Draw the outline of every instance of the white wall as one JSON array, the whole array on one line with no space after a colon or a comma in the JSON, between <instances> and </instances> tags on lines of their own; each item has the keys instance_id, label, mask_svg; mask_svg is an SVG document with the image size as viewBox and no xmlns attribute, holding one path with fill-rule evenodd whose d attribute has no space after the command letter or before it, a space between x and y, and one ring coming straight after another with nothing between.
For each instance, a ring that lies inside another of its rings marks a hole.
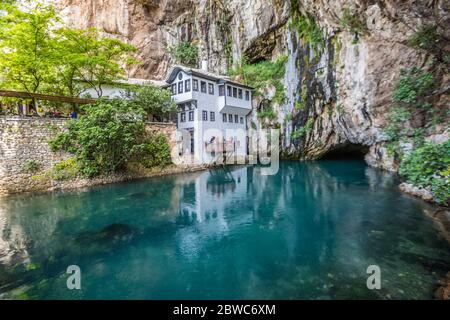
<instances>
[{"instance_id":1,"label":"white wall","mask_svg":"<svg viewBox=\"0 0 450 320\"><path fill-rule=\"evenodd\" d=\"M185 111L186 122L181 122L181 112L178 113L178 129L187 129L194 128L194 136L195 156L198 163L209 163L214 160L210 153L206 152L205 147L205 143L210 141L214 135L219 142L220 138L225 138L228 142L231 137L236 143L236 149L235 156L244 157L247 151L246 127L246 115L251 111L251 101L245 101L245 89L243 89L243 99L238 99L230 97L219 97L219 85L215 82L200 78L191 76L182 71L180 72L183 76L181 81L176 76L177 93L178 91L178 82L183 81L183 88L185 88L184 80L191 79L191 92L179 94L174 94L173 99L179 104L193 100L197 100L197 107L194 111L194 121L189 121L189 111ZM232 107L220 108L221 102L230 99L234 103L243 107ZM229 123L229 116L227 113L227 121L223 123L223 113L219 112L221 108L231 113L233 117L233 121ZM205 93L201 92L201 81L206 82L207 92ZM193 91L193 80L198 80L198 91ZM212 84L214 88L214 94L209 94L209 84ZM207 121L203 121L203 111L207 111ZM211 121L211 112L215 113L215 121ZM238 115L238 123L235 122L235 115Z\"/></svg>"}]
</instances>

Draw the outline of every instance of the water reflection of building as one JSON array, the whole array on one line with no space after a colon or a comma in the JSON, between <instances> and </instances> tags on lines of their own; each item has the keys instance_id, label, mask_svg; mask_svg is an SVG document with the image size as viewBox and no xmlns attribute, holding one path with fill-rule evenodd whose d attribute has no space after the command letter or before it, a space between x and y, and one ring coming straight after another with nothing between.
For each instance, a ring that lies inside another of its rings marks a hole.
<instances>
[{"instance_id":1,"label":"water reflection of building","mask_svg":"<svg viewBox=\"0 0 450 320\"><path fill-rule=\"evenodd\" d=\"M189 218L190 221L196 221L200 222L205 220L218 218L226 226L226 222L223 219L225 210L228 206L232 206L233 201L238 199L240 195L245 195L247 186L247 168L243 167L230 169L226 167L203 173L194 180L187 181L181 188L180 201L180 215L185 218Z\"/></svg>"}]
</instances>

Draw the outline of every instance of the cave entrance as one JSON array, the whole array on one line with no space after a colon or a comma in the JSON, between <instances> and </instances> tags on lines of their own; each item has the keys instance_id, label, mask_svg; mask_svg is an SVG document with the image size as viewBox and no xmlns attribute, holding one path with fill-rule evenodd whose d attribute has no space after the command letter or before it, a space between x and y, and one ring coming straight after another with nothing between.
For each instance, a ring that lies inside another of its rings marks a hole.
<instances>
[{"instance_id":1,"label":"cave entrance","mask_svg":"<svg viewBox=\"0 0 450 320\"><path fill-rule=\"evenodd\" d=\"M364 160L365 155L369 152L369 147L364 145L358 144L349 144L351 143L343 145L337 146L324 154L319 158L326 160L340 160L353 159Z\"/></svg>"}]
</instances>

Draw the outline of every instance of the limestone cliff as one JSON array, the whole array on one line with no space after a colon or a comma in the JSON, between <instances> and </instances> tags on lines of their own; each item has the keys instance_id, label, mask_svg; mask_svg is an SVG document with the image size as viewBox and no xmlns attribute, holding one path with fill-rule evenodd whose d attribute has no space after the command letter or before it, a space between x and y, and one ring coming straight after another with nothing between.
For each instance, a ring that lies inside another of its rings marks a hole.
<instances>
[{"instance_id":1,"label":"limestone cliff","mask_svg":"<svg viewBox=\"0 0 450 320\"><path fill-rule=\"evenodd\" d=\"M392 105L393 86L399 77L400 69L415 66L427 68L433 58L427 52L411 48L406 42L421 26L435 22L446 32L445 39L450 39L450 3L445 0L400 1L362 0L345 1L337 0L161 0L57 0L58 7L69 24L79 27L95 26L111 36L118 37L137 46L143 64L130 71L130 76L157 79L163 79L172 62L168 48L182 41L191 41L200 47L199 60L207 60L210 71L224 73L245 55L251 62L274 58L283 54L288 56L284 81L286 99L284 103L273 105L277 118L272 124L282 129L282 148L284 156L299 158L317 158L334 151L357 151L366 153L366 161L371 165L396 170L396 164L386 151L384 129L387 124L387 114ZM323 35L316 49L293 25L293 13L308 17L317 25ZM435 75L439 94L433 99L433 107L447 110L450 103L445 88L449 81L448 72L439 72ZM448 139L448 120L426 132L428 139ZM255 109L252 117L257 126L262 125ZM292 133L303 128L303 135L293 137Z\"/></svg>"}]
</instances>

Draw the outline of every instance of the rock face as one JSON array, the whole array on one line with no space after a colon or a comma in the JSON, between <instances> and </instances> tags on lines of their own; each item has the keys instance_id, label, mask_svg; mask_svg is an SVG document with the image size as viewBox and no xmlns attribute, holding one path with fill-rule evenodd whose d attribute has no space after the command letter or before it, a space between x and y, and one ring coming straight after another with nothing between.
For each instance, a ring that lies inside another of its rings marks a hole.
<instances>
[{"instance_id":1,"label":"rock face","mask_svg":"<svg viewBox=\"0 0 450 320\"><path fill-rule=\"evenodd\" d=\"M155 79L163 79L172 62L168 48L182 41L189 41L197 44L200 49L199 61L207 60L210 71L223 73L245 55L251 62L274 58L283 54L288 56L284 83L286 90L286 102L275 107L278 116L277 125L282 131L282 149L284 157L305 158L318 158L328 154L345 152L364 153L366 161L371 165L390 170L397 170L395 161L389 157L385 144L386 138L383 131L387 123L387 114L391 106L393 85L399 77L400 69L415 66L425 67L432 59L426 53L407 46L407 39L423 25L438 22L450 34L450 3L445 0L428 1L360 0L347 1L339 0L321 1L311 0L169 0L58 0L57 4L67 23L80 28L92 26L102 29L106 33L134 44L139 50L139 58L144 62L130 71L130 76ZM322 31L324 38L320 50L315 50L291 24L294 11L313 18ZM346 10L350 10L353 23L358 25L359 33L344 24ZM450 105L449 97L443 94L435 100L441 107ZM444 135L449 122L435 128L433 135ZM436 79L438 87L444 87L450 77L442 75ZM308 128L301 137L291 138L292 133L301 128ZM299 110L293 106L300 102L303 107ZM257 116L252 114L253 121L258 122Z\"/></svg>"}]
</instances>

